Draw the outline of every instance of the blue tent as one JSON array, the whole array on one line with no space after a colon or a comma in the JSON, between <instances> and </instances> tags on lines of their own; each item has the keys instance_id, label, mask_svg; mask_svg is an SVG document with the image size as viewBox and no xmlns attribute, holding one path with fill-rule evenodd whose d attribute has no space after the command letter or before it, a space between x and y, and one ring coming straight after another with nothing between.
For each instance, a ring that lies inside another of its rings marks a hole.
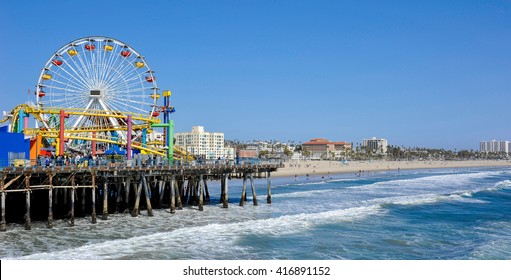
<instances>
[{"instance_id":1,"label":"blue tent","mask_svg":"<svg viewBox=\"0 0 511 280\"><path fill-rule=\"evenodd\" d=\"M105 151L105 155L126 155L126 151L125 150L121 150L118 146L112 146L107 150Z\"/></svg>"}]
</instances>

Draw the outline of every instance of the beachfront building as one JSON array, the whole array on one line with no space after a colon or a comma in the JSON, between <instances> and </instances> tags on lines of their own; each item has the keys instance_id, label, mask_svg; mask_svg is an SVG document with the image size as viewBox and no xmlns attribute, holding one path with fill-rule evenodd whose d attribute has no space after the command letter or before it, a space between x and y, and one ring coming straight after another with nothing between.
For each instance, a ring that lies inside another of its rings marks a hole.
<instances>
[{"instance_id":1,"label":"beachfront building","mask_svg":"<svg viewBox=\"0 0 511 280\"><path fill-rule=\"evenodd\" d=\"M352 147L350 143L346 142L333 142L323 138L314 138L309 141L302 144L302 150L307 151L310 155L310 159L341 159L346 156L347 151L351 150Z\"/></svg>"},{"instance_id":2,"label":"beachfront building","mask_svg":"<svg viewBox=\"0 0 511 280\"><path fill-rule=\"evenodd\" d=\"M197 156L202 156L206 159L211 160L220 158L223 159L234 159L235 155L234 148L230 147L225 147L224 138L224 133L216 132L205 132L203 126L193 126L191 132L181 132L175 133L176 145L186 149L190 153Z\"/></svg>"},{"instance_id":3,"label":"beachfront building","mask_svg":"<svg viewBox=\"0 0 511 280\"><path fill-rule=\"evenodd\" d=\"M363 139L362 146L364 148L377 154L385 155L387 152L388 141L385 139L378 139L375 137L368 139Z\"/></svg>"},{"instance_id":4,"label":"beachfront building","mask_svg":"<svg viewBox=\"0 0 511 280\"><path fill-rule=\"evenodd\" d=\"M483 152L488 153L490 152L495 153L502 152L509 153L510 149L510 141L499 141L493 140L491 141L481 141L480 144L480 151Z\"/></svg>"}]
</instances>

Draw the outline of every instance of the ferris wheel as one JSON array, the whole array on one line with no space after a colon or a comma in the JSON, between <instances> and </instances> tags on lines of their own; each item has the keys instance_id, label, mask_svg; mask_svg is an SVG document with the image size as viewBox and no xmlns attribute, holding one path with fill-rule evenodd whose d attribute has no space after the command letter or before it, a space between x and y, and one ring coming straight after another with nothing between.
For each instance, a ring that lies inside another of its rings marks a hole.
<instances>
[{"instance_id":1,"label":"ferris wheel","mask_svg":"<svg viewBox=\"0 0 511 280\"><path fill-rule=\"evenodd\" d=\"M78 109L85 114L72 114L66 121L66 129L76 129L84 127L113 128L118 128L125 125L121 119L107 116L113 112L122 112L150 117L158 117L157 102L159 95L155 77L153 72L142 55L125 43L115 39L98 36L93 36L79 39L66 44L55 52L45 64L40 74L36 88L37 108L71 108ZM54 128L58 125L50 118L46 118L42 125L47 128ZM126 137L126 133L119 130L119 137ZM104 112L95 115L90 112Z\"/></svg>"}]
</instances>

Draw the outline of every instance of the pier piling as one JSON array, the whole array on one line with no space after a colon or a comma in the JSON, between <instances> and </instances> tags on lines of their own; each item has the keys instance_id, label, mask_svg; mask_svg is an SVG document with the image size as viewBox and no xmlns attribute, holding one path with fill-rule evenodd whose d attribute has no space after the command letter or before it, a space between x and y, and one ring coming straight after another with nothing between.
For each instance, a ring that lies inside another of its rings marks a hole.
<instances>
[{"instance_id":1,"label":"pier piling","mask_svg":"<svg viewBox=\"0 0 511 280\"><path fill-rule=\"evenodd\" d=\"M125 187L125 200L124 204L125 208L124 212L125 214L129 213L129 198L131 186L131 178L129 177L127 177L124 181L123 183Z\"/></svg>"},{"instance_id":2,"label":"pier piling","mask_svg":"<svg viewBox=\"0 0 511 280\"><path fill-rule=\"evenodd\" d=\"M26 176L25 177L26 197L26 205L25 224L25 229L27 230L31 230L31 202L30 195L31 197L30 182L30 175Z\"/></svg>"},{"instance_id":3,"label":"pier piling","mask_svg":"<svg viewBox=\"0 0 511 280\"><path fill-rule=\"evenodd\" d=\"M247 181L247 173L243 173L243 184L241 197L239 206L244 206L244 203L246 199L246 195Z\"/></svg>"},{"instance_id":4,"label":"pier piling","mask_svg":"<svg viewBox=\"0 0 511 280\"><path fill-rule=\"evenodd\" d=\"M30 189L27 188L26 193L26 206L25 223L25 229L27 230L31 230L31 220L30 211L31 207L30 202Z\"/></svg>"},{"instance_id":5,"label":"pier piling","mask_svg":"<svg viewBox=\"0 0 511 280\"><path fill-rule=\"evenodd\" d=\"M256 195L255 185L254 184L253 173L250 174L251 188L253 196L253 205L257 206L258 205Z\"/></svg>"},{"instance_id":6,"label":"pier piling","mask_svg":"<svg viewBox=\"0 0 511 280\"><path fill-rule=\"evenodd\" d=\"M107 220L108 218L108 187L107 178L104 177L103 180L104 180L103 189L103 207L102 216L102 220Z\"/></svg>"},{"instance_id":7,"label":"pier piling","mask_svg":"<svg viewBox=\"0 0 511 280\"><path fill-rule=\"evenodd\" d=\"M271 196L271 180L270 175L271 177L271 172L267 172L267 204L271 204L272 203Z\"/></svg>"},{"instance_id":8,"label":"pier piling","mask_svg":"<svg viewBox=\"0 0 511 280\"><path fill-rule=\"evenodd\" d=\"M149 192L149 187L148 187L146 178L143 174L142 176L142 182L145 196L146 200L146 205L148 213L148 216L153 216L153 213L151 203L151 198Z\"/></svg>"},{"instance_id":9,"label":"pier piling","mask_svg":"<svg viewBox=\"0 0 511 280\"><path fill-rule=\"evenodd\" d=\"M204 194L204 187L203 176L201 173L198 184L199 191L198 189L199 195L199 211L203 211L203 207L204 197L203 192Z\"/></svg>"},{"instance_id":10,"label":"pier piling","mask_svg":"<svg viewBox=\"0 0 511 280\"><path fill-rule=\"evenodd\" d=\"M49 178L49 184L50 182L48 193L48 215L47 228L52 228L53 226L53 175L50 175Z\"/></svg>"},{"instance_id":11,"label":"pier piling","mask_svg":"<svg viewBox=\"0 0 511 280\"><path fill-rule=\"evenodd\" d=\"M73 174L71 178L71 190L70 188L71 194L70 192L71 197L70 216L70 225L73 226L74 226L74 219L75 213L74 209L75 195L75 190L76 184L75 179L75 175Z\"/></svg>"},{"instance_id":12,"label":"pier piling","mask_svg":"<svg viewBox=\"0 0 511 280\"><path fill-rule=\"evenodd\" d=\"M96 188L95 177L95 173L92 173L92 179L91 177L92 182L91 193L92 191L91 197L92 195L92 215L91 213L92 219L92 224L96 224L97 223L96 206L96 194L95 190Z\"/></svg>"},{"instance_id":13,"label":"pier piling","mask_svg":"<svg viewBox=\"0 0 511 280\"><path fill-rule=\"evenodd\" d=\"M172 175L170 181L170 213L173 214L175 213L175 208L176 208L175 204L176 200L176 192L174 179L174 175Z\"/></svg>"},{"instance_id":14,"label":"pier piling","mask_svg":"<svg viewBox=\"0 0 511 280\"><path fill-rule=\"evenodd\" d=\"M132 213L132 217L137 217L139 213L140 195L141 197L142 187L142 183L140 179L138 184L136 196L135 203Z\"/></svg>"},{"instance_id":15,"label":"pier piling","mask_svg":"<svg viewBox=\"0 0 511 280\"><path fill-rule=\"evenodd\" d=\"M2 217L1 218L0 231L4 232L5 230L6 232L6 213L5 202L6 194L3 189L3 186L2 187L1 194L1 213ZM3 181L2 180L2 184L3 185Z\"/></svg>"},{"instance_id":16,"label":"pier piling","mask_svg":"<svg viewBox=\"0 0 511 280\"><path fill-rule=\"evenodd\" d=\"M173 179L175 182L175 190L177 201L177 208L178 210L182 210L183 209L182 200L181 198L183 193L183 184L182 180L179 180ZM172 178L174 178L174 175L172 175Z\"/></svg>"}]
</instances>

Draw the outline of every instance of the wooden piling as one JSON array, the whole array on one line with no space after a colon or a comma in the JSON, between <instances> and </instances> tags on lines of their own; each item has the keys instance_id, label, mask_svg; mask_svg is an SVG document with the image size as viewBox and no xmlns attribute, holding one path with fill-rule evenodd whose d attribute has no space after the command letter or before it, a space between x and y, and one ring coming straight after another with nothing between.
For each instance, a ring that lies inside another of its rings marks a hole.
<instances>
[{"instance_id":1,"label":"wooden piling","mask_svg":"<svg viewBox=\"0 0 511 280\"><path fill-rule=\"evenodd\" d=\"M246 195L247 179L247 173L243 173L243 184L241 197L239 206L244 206L244 203L246 199Z\"/></svg>"},{"instance_id":2,"label":"wooden piling","mask_svg":"<svg viewBox=\"0 0 511 280\"><path fill-rule=\"evenodd\" d=\"M116 187L117 185L116 194L116 205L115 214L118 214L120 211L120 206L122 198L121 193L122 187L123 187L119 182L117 177L116 182Z\"/></svg>"},{"instance_id":3,"label":"wooden piling","mask_svg":"<svg viewBox=\"0 0 511 280\"><path fill-rule=\"evenodd\" d=\"M6 194L2 185L1 196L1 218L0 231L5 232L6 230L6 206L5 208L6 202ZM3 186L3 182L2 180L2 184Z\"/></svg>"},{"instance_id":4,"label":"wooden piling","mask_svg":"<svg viewBox=\"0 0 511 280\"><path fill-rule=\"evenodd\" d=\"M71 190L70 188L71 194L70 192L71 197L70 214L70 225L73 226L74 226L74 217L75 211L74 211L75 193L75 185L76 187L75 179L75 175L73 174L71 178Z\"/></svg>"},{"instance_id":5,"label":"wooden piling","mask_svg":"<svg viewBox=\"0 0 511 280\"><path fill-rule=\"evenodd\" d=\"M30 184L30 175L26 176L25 175L26 199L26 205L25 224L25 229L27 230L31 230L31 216L30 214L31 206L30 193L31 195Z\"/></svg>"},{"instance_id":6,"label":"wooden piling","mask_svg":"<svg viewBox=\"0 0 511 280\"><path fill-rule=\"evenodd\" d=\"M125 187L125 208L124 212L125 214L129 213L129 197L131 186L131 178L129 177L127 177L124 181L123 183Z\"/></svg>"},{"instance_id":7,"label":"wooden piling","mask_svg":"<svg viewBox=\"0 0 511 280\"><path fill-rule=\"evenodd\" d=\"M254 184L253 173L250 174L251 188L253 196L253 205L257 206L258 205L256 195L255 185Z\"/></svg>"},{"instance_id":8,"label":"wooden piling","mask_svg":"<svg viewBox=\"0 0 511 280\"><path fill-rule=\"evenodd\" d=\"M182 199L181 199L183 191L183 182L180 180L176 180L174 179L176 182L175 186L176 190L177 202L177 206L178 210L182 210L183 208L182 203ZM174 176L173 174L171 178L174 178Z\"/></svg>"},{"instance_id":9,"label":"wooden piling","mask_svg":"<svg viewBox=\"0 0 511 280\"><path fill-rule=\"evenodd\" d=\"M158 204L159 202L159 208L161 209L163 207L163 203L164 195L165 185L166 185L164 180L158 180L157 184L158 184L159 195L159 199Z\"/></svg>"},{"instance_id":10,"label":"wooden piling","mask_svg":"<svg viewBox=\"0 0 511 280\"><path fill-rule=\"evenodd\" d=\"M267 204L271 204L272 203L271 196L271 180L270 175L271 177L271 172L268 171L267 174Z\"/></svg>"},{"instance_id":11,"label":"wooden piling","mask_svg":"<svg viewBox=\"0 0 511 280\"><path fill-rule=\"evenodd\" d=\"M203 180L203 176L201 173L198 184L199 200L199 211L203 211L203 201L204 197L203 193L204 191Z\"/></svg>"},{"instance_id":12,"label":"wooden piling","mask_svg":"<svg viewBox=\"0 0 511 280\"><path fill-rule=\"evenodd\" d=\"M170 182L170 213L173 214L175 213L176 192L174 179L175 179L174 175L171 175Z\"/></svg>"},{"instance_id":13,"label":"wooden piling","mask_svg":"<svg viewBox=\"0 0 511 280\"><path fill-rule=\"evenodd\" d=\"M71 189L70 188L71 194L71 198L70 221L70 225L73 226L74 226L75 223L74 222L75 211L74 211L75 193L75 188L73 185Z\"/></svg>"},{"instance_id":14,"label":"wooden piling","mask_svg":"<svg viewBox=\"0 0 511 280\"><path fill-rule=\"evenodd\" d=\"M228 178L227 174L223 174L224 189L223 204L223 208L228 208Z\"/></svg>"},{"instance_id":15,"label":"wooden piling","mask_svg":"<svg viewBox=\"0 0 511 280\"><path fill-rule=\"evenodd\" d=\"M86 187L82 188L82 192L81 207L82 213L85 213L86 205L86 188L84 188Z\"/></svg>"},{"instance_id":16,"label":"wooden piling","mask_svg":"<svg viewBox=\"0 0 511 280\"><path fill-rule=\"evenodd\" d=\"M134 207L132 211L132 217L137 217L139 213L139 207L141 194L142 188L142 183L140 179L138 184L136 196L135 203Z\"/></svg>"},{"instance_id":17,"label":"wooden piling","mask_svg":"<svg viewBox=\"0 0 511 280\"><path fill-rule=\"evenodd\" d=\"M95 173L92 173L92 185L91 189L92 195L92 215L91 213L92 219L92 224L96 224L97 223L96 206L96 194L95 190L96 188L95 177Z\"/></svg>"},{"instance_id":18,"label":"wooden piling","mask_svg":"<svg viewBox=\"0 0 511 280\"><path fill-rule=\"evenodd\" d=\"M149 192L149 187L148 187L146 178L143 174L142 176L142 180L144 191L145 194L148 214L148 216L153 216L153 213L151 204L151 200Z\"/></svg>"},{"instance_id":19,"label":"wooden piling","mask_svg":"<svg viewBox=\"0 0 511 280\"><path fill-rule=\"evenodd\" d=\"M53 175L50 174L49 177L49 182L48 199L48 215L47 228L52 228L53 226L53 183Z\"/></svg>"},{"instance_id":20,"label":"wooden piling","mask_svg":"<svg viewBox=\"0 0 511 280\"><path fill-rule=\"evenodd\" d=\"M26 192L26 206L25 223L25 229L27 230L31 230L31 221L30 210L31 206L30 203L30 193L31 193L30 189L27 189Z\"/></svg>"},{"instance_id":21,"label":"wooden piling","mask_svg":"<svg viewBox=\"0 0 511 280\"><path fill-rule=\"evenodd\" d=\"M102 216L102 220L107 220L108 218L108 185L107 178L105 177L103 177L104 182L103 187L103 207Z\"/></svg>"},{"instance_id":22,"label":"wooden piling","mask_svg":"<svg viewBox=\"0 0 511 280\"><path fill-rule=\"evenodd\" d=\"M184 191L183 201L186 206L188 203L188 198L191 191L191 178L187 178L189 179L185 181L183 181L183 185L184 187L186 183L186 187Z\"/></svg>"},{"instance_id":23,"label":"wooden piling","mask_svg":"<svg viewBox=\"0 0 511 280\"><path fill-rule=\"evenodd\" d=\"M208 187L207 182L207 177L204 177L203 180L202 179L204 186L203 184L204 189L205 197L204 201L207 203L211 202L210 201L210 196Z\"/></svg>"}]
</instances>

